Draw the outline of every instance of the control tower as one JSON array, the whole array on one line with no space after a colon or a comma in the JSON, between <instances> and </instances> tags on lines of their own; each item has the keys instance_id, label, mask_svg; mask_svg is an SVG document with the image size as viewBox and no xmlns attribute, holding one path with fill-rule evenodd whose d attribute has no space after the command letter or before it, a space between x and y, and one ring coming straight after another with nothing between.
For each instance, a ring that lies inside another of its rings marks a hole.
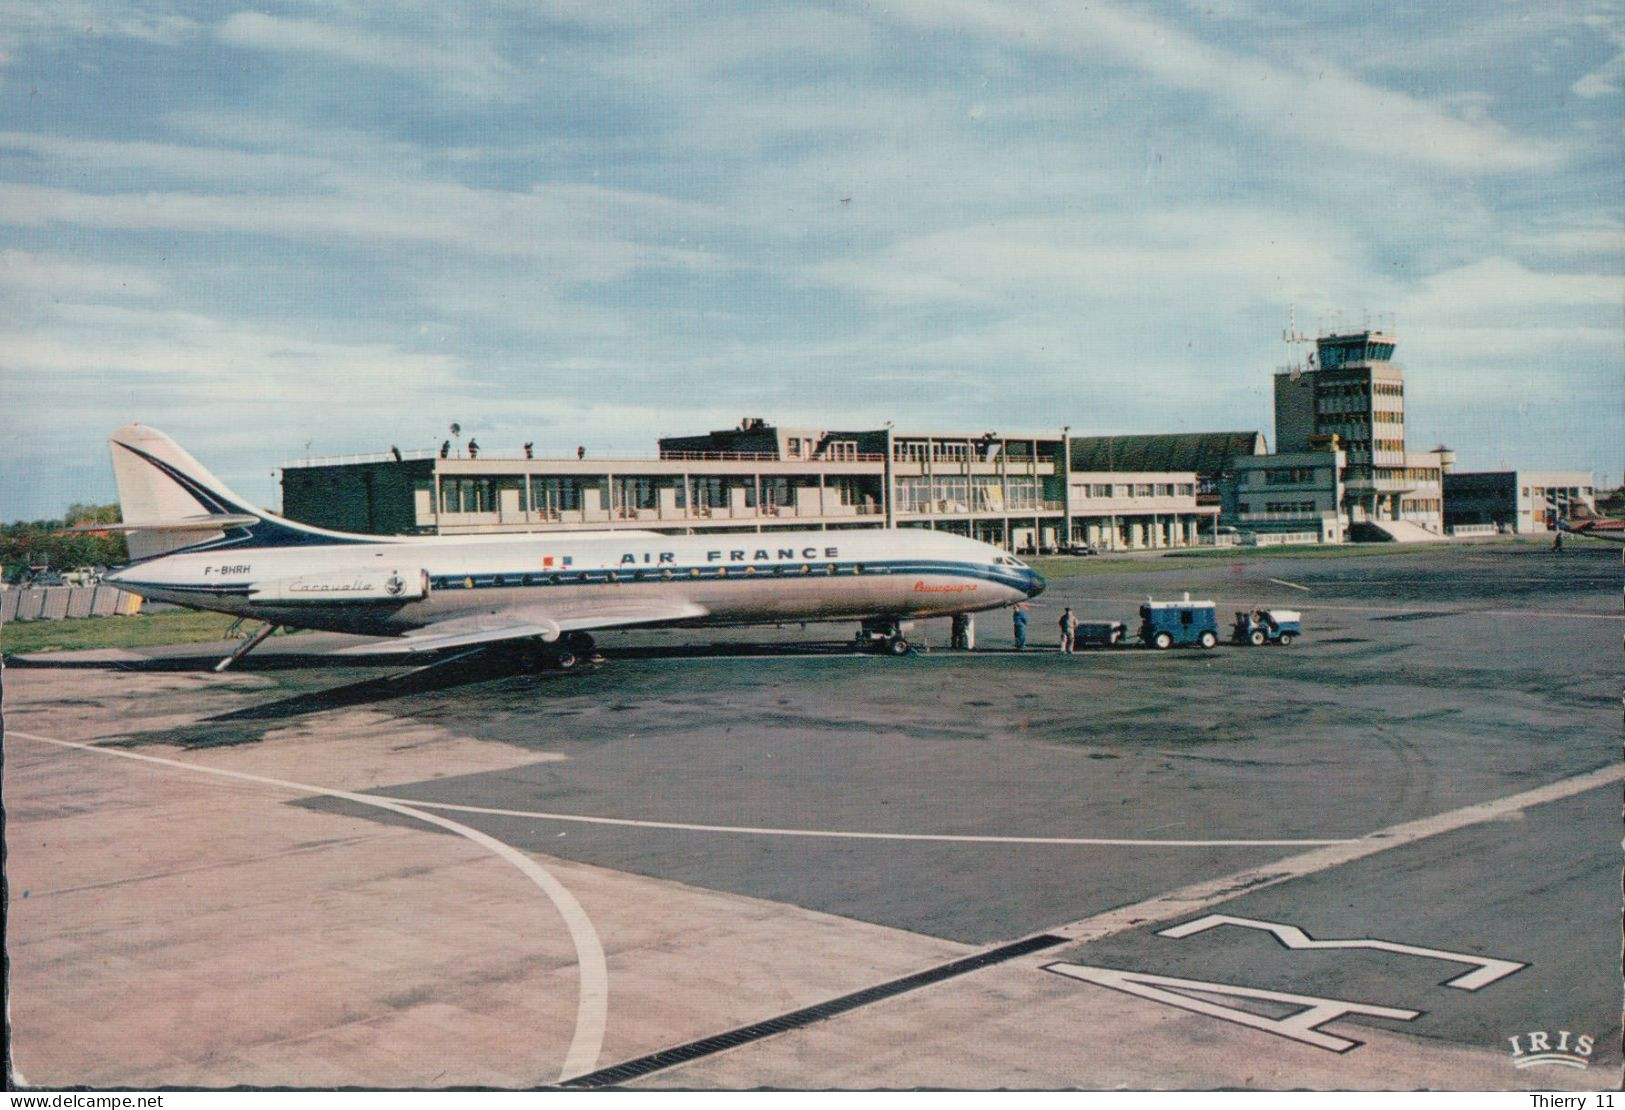
<instances>
[{"instance_id":1,"label":"control tower","mask_svg":"<svg viewBox=\"0 0 1625 1110\"><path fill-rule=\"evenodd\" d=\"M1367 330L1319 335L1308 366L1275 374L1274 382L1276 449L1281 452L1306 451L1331 445L1333 436L1347 457L1343 478L1348 522L1418 520L1429 521L1439 514L1437 459L1407 456L1405 441L1403 368L1391 360L1397 341L1384 331Z\"/></svg>"}]
</instances>

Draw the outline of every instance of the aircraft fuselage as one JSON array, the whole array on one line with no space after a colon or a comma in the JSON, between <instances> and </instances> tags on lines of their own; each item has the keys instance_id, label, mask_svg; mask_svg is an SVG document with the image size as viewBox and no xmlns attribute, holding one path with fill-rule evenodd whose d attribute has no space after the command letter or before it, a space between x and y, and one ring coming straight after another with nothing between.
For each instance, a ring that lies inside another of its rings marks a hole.
<instances>
[{"instance_id":1,"label":"aircraft fuselage","mask_svg":"<svg viewBox=\"0 0 1625 1110\"><path fill-rule=\"evenodd\" d=\"M636 611L647 600L686 604L705 616L659 623L694 625L905 619L981 611L1022 601L1043 589L1043 578L991 545L942 532L875 529L682 536L533 534L474 537L347 538L346 542L286 547L241 545L228 540L141 561L108 576L109 581L147 598L262 619L279 625L389 636L454 619L502 619L517 611L541 611L554 620Z\"/></svg>"}]
</instances>

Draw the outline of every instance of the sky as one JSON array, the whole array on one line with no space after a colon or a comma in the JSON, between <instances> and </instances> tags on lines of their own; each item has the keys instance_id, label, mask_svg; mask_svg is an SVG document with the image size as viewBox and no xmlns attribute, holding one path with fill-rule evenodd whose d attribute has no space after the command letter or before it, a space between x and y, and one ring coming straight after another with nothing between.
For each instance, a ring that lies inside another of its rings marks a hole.
<instances>
[{"instance_id":1,"label":"sky","mask_svg":"<svg viewBox=\"0 0 1625 1110\"><path fill-rule=\"evenodd\" d=\"M1271 374L1291 357L1282 332L1390 326L1406 373L1408 446L1455 448L1459 469L1580 468L1616 484L1625 460L1624 20L1619 1L1464 2L896 0L854 4L436 3L218 4L0 0L0 411L6 414L0 520L53 518L72 502L114 499L106 435L131 420L164 429L252 502L275 506L279 464L301 457L438 446L453 421L489 448L648 453L658 437L734 426L746 415L787 425L983 432L1273 430Z\"/></svg>"}]
</instances>

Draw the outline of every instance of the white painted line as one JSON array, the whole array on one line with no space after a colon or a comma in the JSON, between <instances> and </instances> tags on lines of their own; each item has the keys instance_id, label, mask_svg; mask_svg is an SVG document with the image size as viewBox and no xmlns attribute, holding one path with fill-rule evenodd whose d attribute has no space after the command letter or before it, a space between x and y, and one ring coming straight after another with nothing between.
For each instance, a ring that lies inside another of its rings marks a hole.
<instances>
[{"instance_id":1,"label":"white painted line","mask_svg":"<svg viewBox=\"0 0 1625 1110\"><path fill-rule=\"evenodd\" d=\"M410 806L464 813L588 824L666 830L765 836L887 841L1067 846L1184 847L1264 847L1337 845L1355 843L1347 839L1183 839L1090 838L872 832L716 825L645 820L431 802L412 799L391 799Z\"/></svg>"},{"instance_id":2,"label":"white painted line","mask_svg":"<svg viewBox=\"0 0 1625 1110\"><path fill-rule=\"evenodd\" d=\"M1471 617L1500 616L1618 621L1625 620L1625 614L1569 612L1549 610L1455 609L1443 610L1431 607L1370 607L1311 604L1302 606L1305 611L1323 610L1329 611L1385 613L1424 613L1437 615L1441 617Z\"/></svg>"},{"instance_id":3,"label":"white painted line","mask_svg":"<svg viewBox=\"0 0 1625 1110\"><path fill-rule=\"evenodd\" d=\"M1268 578L1269 582L1306 592L1310 592L1310 587L1277 578Z\"/></svg>"},{"instance_id":4,"label":"white painted line","mask_svg":"<svg viewBox=\"0 0 1625 1110\"><path fill-rule=\"evenodd\" d=\"M413 803L229 770L123 750L57 739L11 729L8 735L64 747L264 785L295 793L324 795L391 811L454 832L498 855L519 870L546 894L564 921L575 946L579 975L576 1027L559 1076L560 1082L596 1068L607 1024L608 978L604 952L592 923L573 895L551 874L526 855L480 831L432 813L421 812Z\"/></svg>"},{"instance_id":5,"label":"white painted line","mask_svg":"<svg viewBox=\"0 0 1625 1110\"><path fill-rule=\"evenodd\" d=\"M1196 914L1241 895L1323 871L1365 857L1439 835L1502 818L1531 807L1571 797L1625 779L1625 765L1617 764L1521 793L1389 827L1355 839L1191 885L1136 903L1043 931L1081 942L1095 941L1133 928Z\"/></svg>"}]
</instances>

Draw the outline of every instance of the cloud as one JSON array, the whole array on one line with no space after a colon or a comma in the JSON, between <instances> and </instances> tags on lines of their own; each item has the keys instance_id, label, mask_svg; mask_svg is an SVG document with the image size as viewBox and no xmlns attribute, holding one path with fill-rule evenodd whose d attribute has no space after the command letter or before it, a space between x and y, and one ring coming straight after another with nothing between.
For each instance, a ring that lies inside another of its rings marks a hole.
<instances>
[{"instance_id":1,"label":"cloud","mask_svg":"<svg viewBox=\"0 0 1625 1110\"><path fill-rule=\"evenodd\" d=\"M1604 66L1583 76L1572 85L1571 91L1582 98L1589 99L1620 93L1625 77L1625 53L1619 53Z\"/></svg>"},{"instance_id":2,"label":"cloud","mask_svg":"<svg viewBox=\"0 0 1625 1110\"><path fill-rule=\"evenodd\" d=\"M1275 299L1291 289L1305 297L1332 297L1344 281L1332 275L1336 268L1355 269L1364 261L1364 247L1345 230L1260 209L1236 206L1195 206L1151 213L1119 212L1086 223L1070 219L1004 221L906 239L870 257L832 261L810 269L811 280L851 287L882 303L961 302L991 307L1072 304L1085 313L1085 302L1151 295L1181 299L1180 290L1192 291L1210 305L1217 299L1254 298Z\"/></svg>"},{"instance_id":3,"label":"cloud","mask_svg":"<svg viewBox=\"0 0 1625 1110\"><path fill-rule=\"evenodd\" d=\"M78 177L89 171L104 174L135 171L153 175L153 180L237 180L245 183L271 181L286 183L319 177L336 169L335 162L292 153L236 150L219 146L206 147L165 142L79 138L15 131L0 132L0 149L15 152L14 166L32 159L37 166L54 171L56 176L68 176L70 167Z\"/></svg>"},{"instance_id":4,"label":"cloud","mask_svg":"<svg viewBox=\"0 0 1625 1110\"><path fill-rule=\"evenodd\" d=\"M1512 172L1555 166L1565 158L1565 149L1552 141L1524 138L1491 121L1463 119L1421 99L1359 80L1319 57L1277 61L1229 50L1195 38L1174 26L1098 2L1050 9L1026 2L1003 4L982 0L902 0L894 9L904 21L934 29L978 32L1028 51L1064 54L1082 62L1105 57L1149 76L1160 85L1210 100L1221 115L1246 121L1255 129L1282 140L1343 149L1384 160L1397 160L1466 172Z\"/></svg>"},{"instance_id":5,"label":"cloud","mask_svg":"<svg viewBox=\"0 0 1625 1110\"><path fill-rule=\"evenodd\" d=\"M1506 237L1506 242L1521 252L1544 258L1559 259L1570 262L1580 259L1605 259L1618 263L1625 259L1625 227L1611 220L1598 220L1566 226L1557 225L1526 232L1513 233Z\"/></svg>"},{"instance_id":6,"label":"cloud","mask_svg":"<svg viewBox=\"0 0 1625 1110\"><path fill-rule=\"evenodd\" d=\"M178 46L194 38L199 32L197 21L169 9L162 3L122 9L92 0L53 0L49 3L37 3L32 0L6 0L0 3L0 42L21 38L36 42L48 41L59 44L68 41L83 41L102 36L120 37L165 46Z\"/></svg>"},{"instance_id":7,"label":"cloud","mask_svg":"<svg viewBox=\"0 0 1625 1110\"><path fill-rule=\"evenodd\" d=\"M317 327L288 328L160 307L65 302L49 304L24 321L0 313L0 398L16 432L8 442L7 475L52 475L61 468L107 457L100 442L113 428L133 420L154 424L178 438L249 496L264 496L267 470L293 454L305 438L336 451L374 443L380 450L416 423L416 436L425 443L448 397L466 396L471 388L459 359L393 342L367 342L326 335ZM53 491L9 481L3 509L11 518L60 512ZM100 471L89 477L106 486Z\"/></svg>"},{"instance_id":8,"label":"cloud","mask_svg":"<svg viewBox=\"0 0 1625 1110\"><path fill-rule=\"evenodd\" d=\"M448 45L418 37L387 35L352 26L339 26L306 20L286 19L253 12L240 12L231 16L215 30L219 40L240 48L292 54L313 54L346 63L403 72L437 84L453 92L479 98L507 97L511 94L515 71L494 49L483 43L466 39Z\"/></svg>"},{"instance_id":9,"label":"cloud","mask_svg":"<svg viewBox=\"0 0 1625 1110\"><path fill-rule=\"evenodd\" d=\"M88 297L153 297L163 291L163 286L147 272L136 268L68 258L53 254L41 254L13 248L0 251L0 294L18 297L61 299L78 299Z\"/></svg>"},{"instance_id":10,"label":"cloud","mask_svg":"<svg viewBox=\"0 0 1625 1110\"><path fill-rule=\"evenodd\" d=\"M243 233L318 242L389 243L470 254L529 258L545 264L548 281L604 282L643 268L714 270L727 265L721 256L677 242L655 242L678 213L691 223L710 219L706 208L624 190L578 185L540 186L526 193L485 190L454 184L334 176L325 182L329 192L281 195L162 192L100 194L26 184L0 183L0 223L33 228L69 225L92 229Z\"/></svg>"},{"instance_id":11,"label":"cloud","mask_svg":"<svg viewBox=\"0 0 1625 1110\"><path fill-rule=\"evenodd\" d=\"M0 332L0 371L8 375L114 375L129 379L139 375L239 381L260 380L264 390L308 404L353 404L387 387L395 393L403 383L438 381L453 385L461 364L445 355L407 351L393 344L330 341L180 310L65 302L55 305L26 331Z\"/></svg>"},{"instance_id":12,"label":"cloud","mask_svg":"<svg viewBox=\"0 0 1625 1110\"><path fill-rule=\"evenodd\" d=\"M1512 326L1528 331L1536 348L1548 326L1579 326L1589 321L1595 326L1616 327L1625 278L1616 274L1540 272L1505 257L1489 257L1429 276L1397 306L1403 320L1426 321L1429 327L1476 326L1495 328Z\"/></svg>"}]
</instances>

